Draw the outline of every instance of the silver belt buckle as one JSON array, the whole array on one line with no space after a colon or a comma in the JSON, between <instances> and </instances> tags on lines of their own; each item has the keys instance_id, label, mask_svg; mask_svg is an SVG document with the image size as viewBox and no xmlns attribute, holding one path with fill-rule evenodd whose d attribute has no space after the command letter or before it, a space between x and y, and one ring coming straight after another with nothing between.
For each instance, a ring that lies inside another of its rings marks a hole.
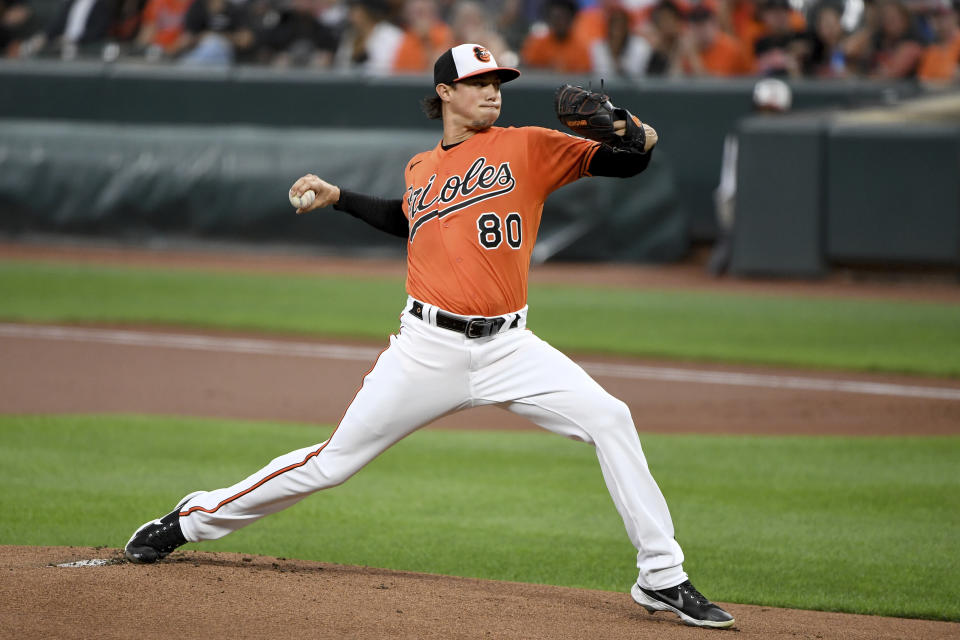
<instances>
[{"instance_id":1,"label":"silver belt buckle","mask_svg":"<svg viewBox=\"0 0 960 640\"><path fill-rule=\"evenodd\" d=\"M488 336L490 333L489 328L492 323L491 321L485 318L476 318L468 321L467 324L465 334L467 338L478 338Z\"/></svg>"}]
</instances>

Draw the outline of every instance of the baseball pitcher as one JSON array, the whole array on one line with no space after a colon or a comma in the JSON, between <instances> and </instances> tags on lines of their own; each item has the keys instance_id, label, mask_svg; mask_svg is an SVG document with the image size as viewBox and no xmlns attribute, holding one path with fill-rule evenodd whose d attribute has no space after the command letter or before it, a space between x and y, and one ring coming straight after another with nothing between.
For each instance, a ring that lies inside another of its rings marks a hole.
<instances>
[{"instance_id":1,"label":"baseball pitcher","mask_svg":"<svg viewBox=\"0 0 960 640\"><path fill-rule=\"evenodd\" d=\"M495 128L502 104L501 84L518 78L518 70L498 66L488 49L476 44L461 44L441 54L434 67L435 94L423 102L427 116L442 120L443 138L436 147L412 157L404 169L406 190L400 199L386 200L348 191L307 173L289 191L301 214L331 205L407 241L407 299L398 330L377 360L329 440L282 456L233 486L186 495L170 514L139 527L125 547L131 562L154 563L184 543L218 539L319 491L341 484L394 443L441 415L475 406L496 405L527 418L547 430L594 445L606 485L637 553L638 579L631 589L632 598L649 611L672 611L690 626L731 627L734 619L698 592L687 578L667 504L649 470L628 406L605 391L579 366L526 328L528 268L546 197L559 187L586 176L632 177L647 168L657 139L655 131L624 109L614 107L606 95L567 85L558 89L554 103L560 120L580 136L537 127Z\"/></svg>"}]
</instances>

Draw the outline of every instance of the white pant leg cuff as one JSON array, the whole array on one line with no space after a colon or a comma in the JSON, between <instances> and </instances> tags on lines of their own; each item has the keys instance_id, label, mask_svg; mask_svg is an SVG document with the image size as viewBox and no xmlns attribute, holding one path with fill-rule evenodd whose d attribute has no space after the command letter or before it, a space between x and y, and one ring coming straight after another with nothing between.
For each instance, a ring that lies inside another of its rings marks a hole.
<instances>
[{"instance_id":1,"label":"white pant leg cuff","mask_svg":"<svg viewBox=\"0 0 960 640\"><path fill-rule=\"evenodd\" d=\"M681 565L664 570L646 571L641 570L638 575L637 584L642 587L649 590L661 590L676 586L686 581L689 578L683 570Z\"/></svg>"},{"instance_id":2,"label":"white pant leg cuff","mask_svg":"<svg viewBox=\"0 0 960 640\"><path fill-rule=\"evenodd\" d=\"M195 524L197 516L191 514L190 516L180 517L179 520L181 531L185 539L189 542L200 542L201 540L195 530ZM179 507L181 513L189 508L191 503L195 503L199 495L190 499L190 500Z\"/></svg>"}]
</instances>

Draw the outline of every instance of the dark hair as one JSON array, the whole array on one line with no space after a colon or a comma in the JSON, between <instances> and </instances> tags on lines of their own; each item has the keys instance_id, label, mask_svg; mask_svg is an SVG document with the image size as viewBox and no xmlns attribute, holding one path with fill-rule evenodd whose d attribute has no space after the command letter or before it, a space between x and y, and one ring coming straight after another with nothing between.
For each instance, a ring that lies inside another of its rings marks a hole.
<instances>
[{"instance_id":1,"label":"dark hair","mask_svg":"<svg viewBox=\"0 0 960 640\"><path fill-rule=\"evenodd\" d=\"M660 0L653 8L652 12L668 11L678 18L683 18L683 12L677 4L672 0Z\"/></svg>"},{"instance_id":2,"label":"dark hair","mask_svg":"<svg viewBox=\"0 0 960 640\"><path fill-rule=\"evenodd\" d=\"M708 21L714 17L714 12L708 7L704 5L696 5L688 12L687 17L688 21L692 23L702 23Z\"/></svg>"},{"instance_id":3,"label":"dark hair","mask_svg":"<svg viewBox=\"0 0 960 640\"><path fill-rule=\"evenodd\" d=\"M544 12L554 7L558 7L563 9L574 15L578 13L579 9L579 4L574 0L549 0L544 6Z\"/></svg>"},{"instance_id":4,"label":"dark hair","mask_svg":"<svg viewBox=\"0 0 960 640\"><path fill-rule=\"evenodd\" d=\"M347 4L350 6L358 6L364 9L374 20L381 20L389 14L389 4L384 0L349 0Z\"/></svg>"},{"instance_id":5,"label":"dark hair","mask_svg":"<svg viewBox=\"0 0 960 640\"><path fill-rule=\"evenodd\" d=\"M442 119L442 101L436 93L431 96L424 97L421 101L421 108L429 119L436 120Z\"/></svg>"}]
</instances>

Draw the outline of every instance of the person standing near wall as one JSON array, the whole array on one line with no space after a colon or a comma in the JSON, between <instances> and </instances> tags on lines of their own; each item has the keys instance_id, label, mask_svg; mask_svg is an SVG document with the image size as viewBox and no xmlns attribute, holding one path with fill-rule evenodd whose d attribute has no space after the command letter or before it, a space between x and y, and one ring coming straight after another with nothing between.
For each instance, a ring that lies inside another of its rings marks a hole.
<instances>
[{"instance_id":1,"label":"person standing near wall","mask_svg":"<svg viewBox=\"0 0 960 640\"><path fill-rule=\"evenodd\" d=\"M720 276L727 272L732 256L732 236L734 225L737 182L738 136L734 133L729 133L725 138L723 147L720 182L714 193L714 200L718 233L707 267L710 274ZM753 106L755 113L780 114L788 112L792 106L792 91L787 83L777 78L765 78L756 83L753 90Z\"/></svg>"}]
</instances>

